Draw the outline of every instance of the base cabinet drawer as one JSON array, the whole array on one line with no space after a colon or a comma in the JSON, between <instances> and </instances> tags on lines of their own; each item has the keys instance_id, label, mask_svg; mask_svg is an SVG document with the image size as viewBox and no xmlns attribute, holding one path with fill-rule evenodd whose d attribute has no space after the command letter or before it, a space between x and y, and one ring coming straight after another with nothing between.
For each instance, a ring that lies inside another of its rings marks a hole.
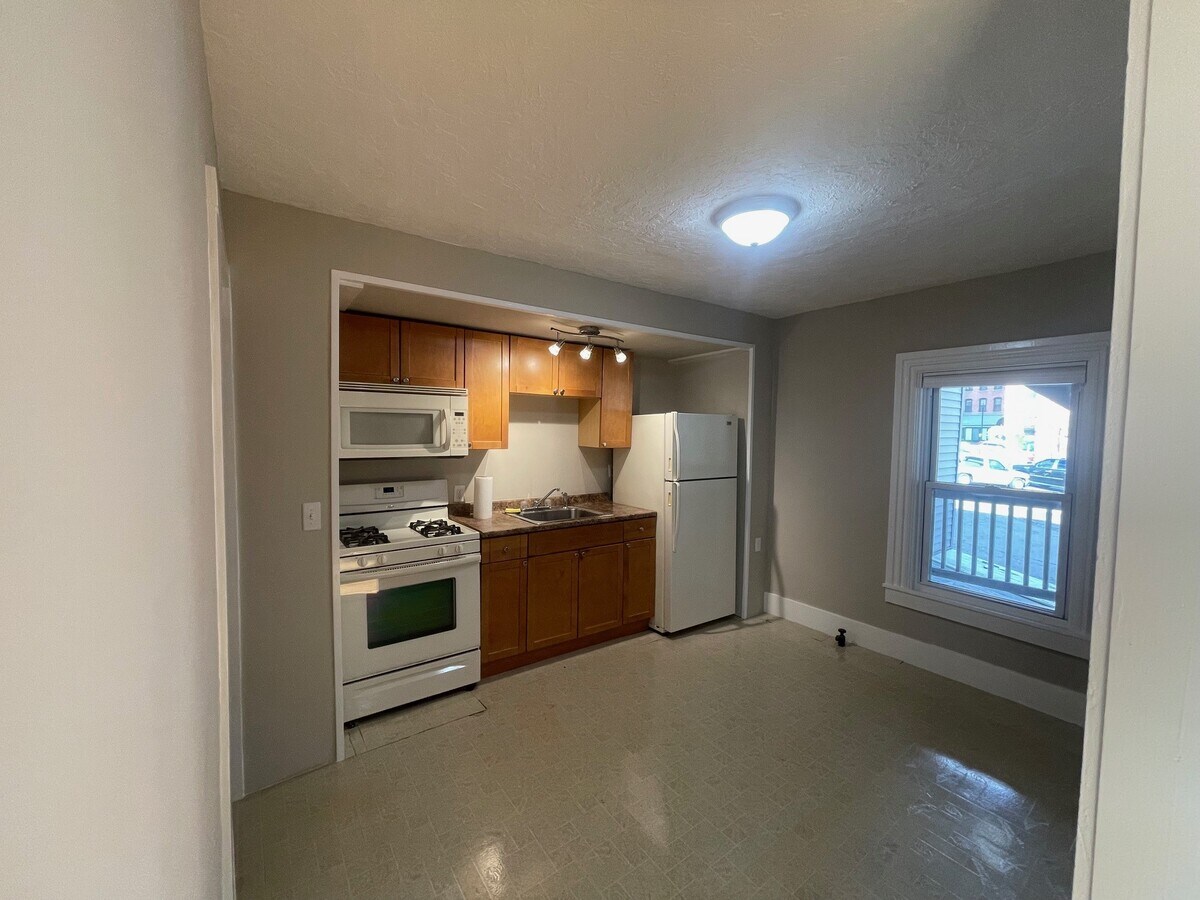
<instances>
[{"instance_id":1,"label":"base cabinet drawer","mask_svg":"<svg viewBox=\"0 0 1200 900\"><path fill-rule=\"evenodd\" d=\"M524 653L526 645L526 562L521 559L482 565L481 592L481 655L484 664Z\"/></svg>"},{"instance_id":2,"label":"base cabinet drawer","mask_svg":"<svg viewBox=\"0 0 1200 900\"><path fill-rule=\"evenodd\" d=\"M574 639L577 635L578 611L577 601L578 583L578 552L564 552L529 559L527 569L527 612L526 649L532 651Z\"/></svg>"},{"instance_id":3,"label":"base cabinet drawer","mask_svg":"<svg viewBox=\"0 0 1200 900\"><path fill-rule=\"evenodd\" d=\"M628 622L653 616L656 591L656 542L654 538L626 542L624 549L623 596L622 621Z\"/></svg>"}]
</instances>

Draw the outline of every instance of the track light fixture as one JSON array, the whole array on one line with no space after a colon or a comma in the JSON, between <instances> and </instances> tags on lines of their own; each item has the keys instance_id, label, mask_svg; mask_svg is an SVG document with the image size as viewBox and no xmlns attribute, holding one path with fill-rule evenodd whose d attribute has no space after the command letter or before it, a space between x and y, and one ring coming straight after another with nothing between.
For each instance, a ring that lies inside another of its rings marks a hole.
<instances>
[{"instance_id":1,"label":"track light fixture","mask_svg":"<svg viewBox=\"0 0 1200 900\"><path fill-rule=\"evenodd\" d=\"M596 342L597 340L614 342L610 347L615 350L614 359L619 365L624 363L628 360L630 353L623 348L624 340L613 335L602 334L598 326L580 326L577 330L577 335L572 332L565 332L556 328L550 328L558 339L547 348L553 356L559 356L566 342L564 335L571 337L579 336L585 339L586 343L579 351L580 358L585 361L590 359L596 347L609 347L610 345Z\"/></svg>"}]
</instances>

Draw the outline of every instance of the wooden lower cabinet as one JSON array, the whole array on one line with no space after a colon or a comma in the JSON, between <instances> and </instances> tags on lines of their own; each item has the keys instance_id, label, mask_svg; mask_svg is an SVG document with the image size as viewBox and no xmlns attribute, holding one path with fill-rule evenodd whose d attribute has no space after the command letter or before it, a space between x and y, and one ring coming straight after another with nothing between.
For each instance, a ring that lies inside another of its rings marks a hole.
<instances>
[{"instance_id":1,"label":"wooden lower cabinet","mask_svg":"<svg viewBox=\"0 0 1200 900\"><path fill-rule=\"evenodd\" d=\"M527 581L527 615L526 648L531 651L561 643L577 637L578 607L577 603L578 581L578 552L564 552L529 559Z\"/></svg>"},{"instance_id":2,"label":"wooden lower cabinet","mask_svg":"<svg viewBox=\"0 0 1200 900\"><path fill-rule=\"evenodd\" d=\"M650 538L627 542L624 547L623 596L622 622L653 617L656 589L656 542L654 538Z\"/></svg>"},{"instance_id":3,"label":"wooden lower cabinet","mask_svg":"<svg viewBox=\"0 0 1200 900\"><path fill-rule=\"evenodd\" d=\"M484 677L646 629L653 611L655 591L655 538L624 540L622 536L654 535L654 517L618 523L593 524L513 536L485 538L482 545L481 650Z\"/></svg>"},{"instance_id":4,"label":"wooden lower cabinet","mask_svg":"<svg viewBox=\"0 0 1200 900\"><path fill-rule=\"evenodd\" d=\"M579 551L578 570L578 635L582 636L604 631L619 626L622 622L622 597L624 568L623 564L624 548L621 543L586 549Z\"/></svg>"},{"instance_id":5,"label":"wooden lower cabinet","mask_svg":"<svg viewBox=\"0 0 1200 900\"><path fill-rule=\"evenodd\" d=\"M509 561L486 564L481 567L481 628L482 662L486 664L523 653L526 647L526 577L527 559L514 559Z\"/></svg>"}]
</instances>

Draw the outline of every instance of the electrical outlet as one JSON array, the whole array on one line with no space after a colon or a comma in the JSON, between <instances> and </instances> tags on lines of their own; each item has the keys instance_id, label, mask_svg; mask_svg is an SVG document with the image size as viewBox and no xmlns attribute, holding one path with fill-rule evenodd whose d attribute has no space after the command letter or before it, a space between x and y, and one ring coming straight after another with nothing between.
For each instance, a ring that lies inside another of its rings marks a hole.
<instances>
[{"instance_id":1,"label":"electrical outlet","mask_svg":"<svg viewBox=\"0 0 1200 900\"><path fill-rule=\"evenodd\" d=\"M454 498L455 502L460 502L464 499L466 487L465 485L454 485Z\"/></svg>"},{"instance_id":2,"label":"electrical outlet","mask_svg":"<svg viewBox=\"0 0 1200 900\"><path fill-rule=\"evenodd\" d=\"M762 546L762 537L756 537L754 541L754 552L761 552Z\"/></svg>"},{"instance_id":3,"label":"electrical outlet","mask_svg":"<svg viewBox=\"0 0 1200 900\"><path fill-rule=\"evenodd\" d=\"M304 531L317 531L321 529L321 502L305 502L302 506L302 526Z\"/></svg>"}]
</instances>

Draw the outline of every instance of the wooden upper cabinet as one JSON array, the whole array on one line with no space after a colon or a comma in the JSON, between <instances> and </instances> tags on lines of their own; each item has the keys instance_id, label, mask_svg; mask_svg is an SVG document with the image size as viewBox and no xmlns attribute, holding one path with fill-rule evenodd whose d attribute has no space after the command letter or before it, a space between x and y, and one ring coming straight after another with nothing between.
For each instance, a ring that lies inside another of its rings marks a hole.
<instances>
[{"instance_id":1,"label":"wooden upper cabinet","mask_svg":"<svg viewBox=\"0 0 1200 900\"><path fill-rule=\"evenodd\" d=\"M400 382L400 322L395 319L345 312L339 314L339 377L342 382L354 382L392 384Z\"/></svg>"},{"instance_id":2,"label":"wooden upper cabinet","mask_svg":"<svg viewBox=\"0 0 1200 900\"><path fill-rule=\"evenodd\" d=\"M602 355L601 348L595 347L589 359L584 361L579 354L580 346L568 344L563 347L557 358L557 387L559 396L579 398L597 398L601 396L602 369Z\"/></svg>"},{"instance_id":3,"label":"wooden upper cabinet","mask_svg":"<svg viewBox=\"0 0 1200 900\"><path fill-rule=\"evenodd\" d=\"M400 383L404 385L447 388L463 388L465 384L465 329L450 326L404 320L400 322Z\"/></svg>"},{"instance_id":4,"label":"wooden upper cabinet","mask_svg":"<svg viewBox=\"0 0 1200 900\"><path fill-rule=\"evenodd\" d=\"M526 650L532 651L574 639L577 635L578 609L577 603L578 581L578 563L577 550L529 558L527 567L526 636Z\"/></svg>"},{"instance_id":5,"label":"wooden upper cabinet","mask_svg":"<svg viewBox=\"0 0 1200 900\"><path fill-rule=\"evenodd\" d=\"M624 556L623 599L622 621L626 623L632 621L651 617L654 612L656 588L656 540L651 538L626 542Z\"/></svg>"},{"instance_id":6,"label":"wooden upper cabinet","mask_svg":"<svg viewBox=\"0 0 1200 900\"><path fill-rule=\"evenodd\" d=\"M550 354L549 349L553 342L514 335L510 339L510 389L511 393L552 396L557 394L557 358Z\"/></svg>"},{"instance_id":7,"label":"wooden upper cabinet","mask_svg":"<svg viewBox=\"0 0 1200 900\"><path fill-rule=\"evenodd\" d=\"M488 663L526 652L526 560L514 559L510 561L487 564L481 567L481 646L482 662Z\"/></svg>"},{"instance_id":8,"label":"wooden upper cabinet","mask_svg":"<svg viewBox=\"0 0 1200 900\"><path fill-rule=\"evenodd\" d=\"M604 348L602 360L602 390L599 399L585 402L580 404L579 446L606 448L627 448L631 446L633 391L633 360L628 357L624 363L617 363L614 349Z\"/></svg>"},{"instance_id":9,"label":"wooden upper cabinet","mask_svg":"<svg viewBox=\"0 0 1200 900\"><path fill-rule=\"evenodd\" d=\"M468 330L465 333L465 386L468 391L468 431L469 447L473 450L506 449L508 445L510 372L510 340L508 335Z\"/></svg>"},{"instance_id":10,"label":"wooden upper cabinet","mask_svg":"<svg viewBox=\"0 0 1200 900\"><path fill-rule=\"evenodd\" d=\"M623 556L623 544L614 544L606 546L581 550L578 565L578 632L580 636L608 630L622 624Z\"/></svg>"}]
</instances>

